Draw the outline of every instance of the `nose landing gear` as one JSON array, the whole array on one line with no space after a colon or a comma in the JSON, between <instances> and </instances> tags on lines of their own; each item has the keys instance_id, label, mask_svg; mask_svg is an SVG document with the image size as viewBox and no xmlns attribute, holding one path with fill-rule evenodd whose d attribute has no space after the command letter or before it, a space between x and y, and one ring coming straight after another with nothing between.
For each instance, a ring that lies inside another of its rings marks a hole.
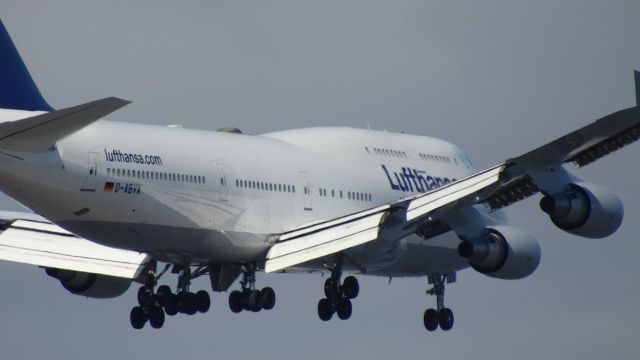
<instances>
[{"instance_id":1,"label":"nose landing gear","mask_svg":"<svg viewBox=\"0 0 640 360\"><path fill-rule=\"evenodd\" d=\"M429 331L435 331L439 326L443 331L448 331L452 329L454 322L454 318L453 313L450 309L445 307L444 303L445 287L445 283L454 283L456 279L455 273L449 273L444 275L440 274L430 275L428 278L429 284L433 285L431 289L427 290L427 295L436 295L436 309L431 308L426 310L423 317L424 326Z\"/></svg>"}]
</instances>

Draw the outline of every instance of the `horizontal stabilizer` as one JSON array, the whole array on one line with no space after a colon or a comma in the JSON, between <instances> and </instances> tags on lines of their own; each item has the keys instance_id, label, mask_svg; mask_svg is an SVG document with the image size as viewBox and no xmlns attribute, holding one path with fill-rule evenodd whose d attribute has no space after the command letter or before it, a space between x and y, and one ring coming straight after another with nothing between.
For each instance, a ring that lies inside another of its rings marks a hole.
<instances>
[{"instance_id":1,"label":"horizontal stabilizer","mask_svg":"<svg viewBox=\"0 0 640 360\"><path fill-rule=\"evenodd\" d=\"M20 120L0 123L0 148L8 150L31 152L43 151L52 148L57 141L73 133L130 103L129 101L114 97L107 98L72 107L43 114Z\"/></svg>"},{"instance_id":2,"label":"horizontal stabilizer","mask_svg":"<svg viewBox=\"0 0 640 360\"><path fill-rule=\"evenodd\" d=\"M131 279L136 279L151 259L147 254L112 248L100 245L74 235L52 223L34 219L27 216L27 220L18 219L10 221L0 233L0 260L4 260L50 268L54 268L91 273Z\"/></svg>"}]
</instances>

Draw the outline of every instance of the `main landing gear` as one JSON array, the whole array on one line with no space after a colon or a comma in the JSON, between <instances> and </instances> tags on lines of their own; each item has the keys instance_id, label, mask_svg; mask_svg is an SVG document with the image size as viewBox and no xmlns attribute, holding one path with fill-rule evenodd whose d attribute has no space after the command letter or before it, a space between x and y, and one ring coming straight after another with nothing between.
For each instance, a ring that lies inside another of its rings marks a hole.
<instances>
[{"instance_id":1,"label":"main landing gear","mask_svg":"<svg viewBox=\"0 0 640 360\"><path fill-rule=\"evenodd\" d=\"M196 278L206 273L206 268L200 268L192 274L190 266L185 266L179 269L179 278L177 290L175 294L172 292L170 287L166 285L159 286L155 293L154 290L158 279L168 270L169 266L168 264L157 277L155 273L155 266L151 267L146 276L145 285L139 289L137 298L139 306L134 307L131 311L130 316L131 326L136 329L142 329L148 320L150 326L157 329L162 327L165 321L165 315L174 316L179 312L189 315L195 315L197 312L204 313L208 311L211 304L209 295L206 291L201 290L196 293L190 292L189 287L192 279Z\"/></svg>"},{"instance_id":2,"label":"main landing gear","mask_svg":"<svg viewBox=\"0 0 640 360\"><path fill-rule=\"evenodd\" d=\"M454 322L453 312L444 306L445 283L452 283L456 281L455 273L449 273L444 275L438 274L428 276L429 284L433 285L431 289L427 290L427 294L436 296L436 309L429 308L425 311L423 319L425 328L429 331L435 331L439 327L446 332L452 329Z\"/></svg>"},{"instance_id":3,"label":"main landing gear","mask_svg":"<svg viewBox=\"0 0 640 360\"><path fill-rule=\"evenodd\" d=\"M274 308L276 300L276 296L274 290L270 287L266 287L261 290L255 289L255 274L256 268L255 264L248 264L243 266L242 280L240 282L241 286L241 290L236 290L231 292L229 298L229 307L232 312L237 313L244 311L258 312L262 310L270 310Z\"/></svg>"},{"instance_id":4,"label":"main landing gear","mask_svg":"<svg viewBox=\"0 0 640 360\"><path fill-rule=\"evenodd\" d=\"M325 281L324 288L325 298L321 299L318 304L318 316L323 321L328 321L332 318L334 313L337 313L339 319L344 320L349 319L352 313L352 305L351 300L356 298L359 293L359 284L356 278L352 276L347 276L341 286L340 281L342 274L342 256L339 256L331 272L331 276Z\"/></svg>"}]
</instances>

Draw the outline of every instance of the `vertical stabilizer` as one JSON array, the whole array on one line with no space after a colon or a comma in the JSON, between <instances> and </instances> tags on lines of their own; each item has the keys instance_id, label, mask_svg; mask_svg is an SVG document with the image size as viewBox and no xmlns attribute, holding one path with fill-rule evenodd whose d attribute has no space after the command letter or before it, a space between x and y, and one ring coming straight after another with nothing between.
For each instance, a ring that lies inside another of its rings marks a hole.
<instances>
[{"instance_id":1,"label":"vertical stabilizer","mask_svg":"<svg viewBox=\"0 0 640 360\"><path fill-rule=\"evenodd\" d=\"M8 33L0 19L0 108L36 111L51 111L53 110L47 103L42 96L22 60Z\"/></svg>"}]
</instances>

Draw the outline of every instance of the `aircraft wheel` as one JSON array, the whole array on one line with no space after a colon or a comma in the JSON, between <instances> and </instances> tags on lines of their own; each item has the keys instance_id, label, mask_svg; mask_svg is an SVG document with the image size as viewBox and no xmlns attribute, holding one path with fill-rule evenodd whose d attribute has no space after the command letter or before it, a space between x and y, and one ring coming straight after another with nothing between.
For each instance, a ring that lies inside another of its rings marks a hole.
<instances>
[{"instance_id":1,"label":"aircraft wheel","mask_svg":"<svg viewBox=\"0 0 640 360\"><path fill-rule=\"evenodd\" d=\"M175 294L170 294L165 297L163 306L166 314L170 316L175 316L178 312L178 306L177 295Z\"/></svg>"},{"instance_id":2,"label":"aircraft wheel","mask_svg":"<svg viewBox=\"0 0 640 360\"><path fill-rule=\"evenodd\" d=\"M427 309L424 314L423 319L425 328L429 331L435 331L438 327L438 323L439 321L438 316L438 312L434 309Z\"/></svg>"},{"instance_id":3,"label":"aircraft wheel","mask_svg":"<svg viewBox=\"0 0 640 360\"><path fill-rule=\"evenodd\" d=\"M274 308L276 301L276 295L274 291L271 287L266 287L261 290L261 300L262 308L265 310L270 310Z\"/></svg>"},{"instance_id":4,"label":"aircraft wheel","mask_svg":"<svg viewBox=\"0 0 640 360\"><path fill-rule=\"evenodd\" d=\"M332 318L334 311L333 307L330 300L326 298L324 298L319 301L318 306L318 312L319 318L323 321L328 321Z\"/></svg>"},{"instance_id":5,"label":"aircraft wheel","mask_svg":"<svg viewBox=\"0 0 640 360\"><path fill-rule=\"evenodd\" d=\"M139 288L137 295L137 299L139 306L144 307L150 304L150 303L152 299L153 295L147 287L143 286Z\"/></svg>"},{"instance_id":6,"label":"aircraft wheel","mask_svg":"<svg viewBox=\"0 0 640 360\"><path fill-rule=\"evenodd\" d=\"M347 299L354 299L358 296L359 292L359 284L357 279L353 276L349 276L344 279L342 287L342 291Z\"/></svg>"},{"instance_id":7,"label":"aircraft wheel","mask_svg":"<svg viewBox=\"0 0 640 360\"><path fill-rule=\"evenodd\" d=\"M445 331L450 331L453 326L454 322L454 318L453 313L449 308L444 308L438 312L438 322L440 326L441 329Z\"/></svg>"},{"instance_id":8,"label":"aircraft wheel","mask_svg":"<svg viewBox=\"0 0 640 360\"><path fill-rule=\"evenodd\" d=\"M196 293L196 303L197 311L203 313L205 313L210 309L211 303L209 294L205 290L201 290Z\"/></svg>"},{"instance_id":9,"label":"aircraft wheel","mask_svg":"<svg viewBox=\"0 0 640 360\"><path fill-rule=\"evenodd\" d=\"M190 292L188 292L185 297L186 301L185 313L189 315L194 315L197 311L197 298L195 294Z\"/></svg>"},{"instance_id":10,"label":"aircraft wheel","mask_svg":"<svg viewBox=\"0 0 640 360\"><path fill-rule=\"evenodd\" d=\"M332 298L334 286L333 288L333 281L331 277L330 277L328 278L327 278L324 284L324 293L327 298L328 299Z\"/></svg>"},{"instance_id":11,"label":"aircraft wheel","mask_svg":"<svg viewBox=\"0 0 640 360\"><path fill-rule=\"evenodd\" d=\"M148 319L148 318L144 311L142 307L138 306L136 306L131 310L130 315L130 320L131 324L134 329L142 329L144 326Z\"/></svg>"},{"instance_id":12,"label":"aircraft wheel","mask_svg":"<svg viewBox=\"0 0 640 360\"><path fill-rule=\"evenodd\" d=\"M189 315L193 315L197 312L196 303L196 297L194 293L188 292L181 292L177 295L178 311Z\"/></svg>"},{"instance_id":13,"label":"aircraft wheel","mask_svg":"<svg viewBox=\"0 0 640 360\"><path fill-rule=\"evenodd\" d=\"M156 329L158 329L162 327L165 321L165 316L164 312L161 307L155 306L149 310L148 318L149 316L149 322L152 327Z\"/></svg>"},{"instance_id":14,"label":"aircraft wheel","mask_svg":"<svg viewBox=\"0 0 640 360\"><path fill-rule=\"evenodd\" d=\"M230 310L234 313L240 313L243 309L243 295L241 291L235 290L230 293L229 298L229 306Z\"/></svg>"},{"instance_id":15,"label":"aircraft wheel","mask_svg":"<svg viewBox=\"0 0 640 360\"><path fill-rule=\"evenodd\" d=\"M248 294L248 304L249 310L254 312L258 312L262 309L261 294L260 290L251 290Z\"/></svg>"},{"instance_id":16,"label":"aircraft wheel","mask_svg":"<svg viewBox=\"0 0 640 360\"><path fill-rule=\"evenodd\" d=\"M163 308L166 304L167 300L172 294L170 287L166 285L161 285L163 286L158 287L156 294L158 302Z\"/></svg>"},{"instance_id":17,"label":"aircraft wheel","mask_svg":"<svg viewBox=\"0 0 640 360\"><path fill-rule=\"evenodd\" d=\"M341 320L345 320L349 319L352 313L352 305L350 300L346 298L340 298L337 302L336 307L336 311L338 316Z\"/></svg>"}]
</instances>

